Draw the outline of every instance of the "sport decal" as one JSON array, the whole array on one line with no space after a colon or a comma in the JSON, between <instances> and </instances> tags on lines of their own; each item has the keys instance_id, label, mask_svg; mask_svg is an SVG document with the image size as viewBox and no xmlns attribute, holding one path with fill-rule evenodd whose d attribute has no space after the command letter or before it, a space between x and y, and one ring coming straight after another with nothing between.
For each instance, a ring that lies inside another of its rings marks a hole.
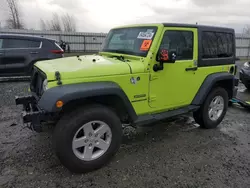
<instances>
[{"instance_id":1,"label":"sport decal","mask_svg":"<svg viewBox=\"0 0 250 188\"><path fill-rule=\"evenodd\" d=\"M169 59L169 55L167 50L163 49L161 51L161 60L166 61L170 60Z\"/></svg>"},{"instance_id":2,"label":"sport decal","mask_svg":"<svg viewBox=\"0 0 250 188\"><path fill-rule=\"evenodd\" d=\"M154 35L154 33L150 31L146 31L148 32L140 32L137 38L140 39L152 39Z\"/></svg>"},{"instance_id":3,"label":"sport decal","mask_svg":"<svg viewBox=\"0 0 250 188\"><path fill-rule=\"evenodd\" d=\"M153 40L143 40L142 44L140 48L141 51L148 51L151 45L152 41Z\"/></svg>"}]
</instances>

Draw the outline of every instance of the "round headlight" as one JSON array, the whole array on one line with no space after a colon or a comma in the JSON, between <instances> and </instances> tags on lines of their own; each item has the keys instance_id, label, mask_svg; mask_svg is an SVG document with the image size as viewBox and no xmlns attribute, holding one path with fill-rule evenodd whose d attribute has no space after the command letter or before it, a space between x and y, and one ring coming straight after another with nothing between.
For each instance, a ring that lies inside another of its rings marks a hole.
<instances>
[{"instance_id":1,"label":"round headlight","mask_svg":"<svg viewBox=\"0 0 250 188\"><path fill-rule=\"evenodd\" d=\"M46 91L48 88L48 82L46 78L43 82L43 91Z\"/></svg>"},{"instance_id":2,"label":"round headlight","mask_svg":"<svg viewBox=\"0 0 250 188\"><path fill-rule=\"evenodd\" d=\"M249 69L250 67L250 66L249 62L245 62L244 64L244 68Z\"/></svg>"}]
</instances>

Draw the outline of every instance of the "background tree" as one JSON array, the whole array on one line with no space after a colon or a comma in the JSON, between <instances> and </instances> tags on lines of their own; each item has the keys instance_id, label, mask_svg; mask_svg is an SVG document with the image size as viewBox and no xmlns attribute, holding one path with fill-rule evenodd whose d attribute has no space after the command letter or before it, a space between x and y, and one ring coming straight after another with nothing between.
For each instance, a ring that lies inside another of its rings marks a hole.
<instances>
[{"instance_id":1,"label":"background tree","mask_svg":"<svg viewBox=\"0 0 250 188\"><path fill-rule=\"evenodd\" d=\"M54 13L51 20L48 20L46 21L42 19L40 21L40 29L44 30L57 31L75 32L76 30L76 23L74 17L68 14L63 14L65 15L60 16L56 13Z\"/></svg>"},{"instance_id":2,"label":"background tree","mask_svg":"<svg viewBox=\"0 0 250 188\"><path fill-rule=\"evenodd\" d=\"M46 23L43 19L40 19L40 26L41 30L47 30L48 29Z\"/></svg>"},{"instance_id":3,"label":"background tree","mask_svg":"<svg viewBox=\"0 0 250 188\"><path fill-rule=\"evenodd\" d=\"M17 0L6 0L8 8L9 16L9 17L6 22L7 22L7 27L11 29L22 29L24 28L24 24L21 19L21 15L19 5L19 1Z\"/></svg>"},{"instance_id":4,"label":"background tree","mask_svg":"<svg viewBox=\"0 0 250 188\"><path fill-rule=\"evenodd\" d=\"M250 35L250 25L246 25L243 29L243 34L245 34Z\"/></svg>"},{"instance_id":5,"label":"background tree","mask_svg":"<svg viewBox=\"0 0 250 188\"><path fill-rule=\"evenodd\" d=\"M54 13L51 21L47 23L50 25L48 25L49 29L49 30L54 31L62 31L61 23L60 18L57 13Z\"/></svg>"},{"instance_id":6,"label":"background tree","mask_svg":"<svg viewBox=\"0 0 250 188\"><path fill-rule=\"evenodd\" d=\"M61 17L61 18L64 30L64 31L69 32L75 32L76 30L76 25L74 17L69 15L70 14L66 14Z\"/></svg>"}]
</instances>

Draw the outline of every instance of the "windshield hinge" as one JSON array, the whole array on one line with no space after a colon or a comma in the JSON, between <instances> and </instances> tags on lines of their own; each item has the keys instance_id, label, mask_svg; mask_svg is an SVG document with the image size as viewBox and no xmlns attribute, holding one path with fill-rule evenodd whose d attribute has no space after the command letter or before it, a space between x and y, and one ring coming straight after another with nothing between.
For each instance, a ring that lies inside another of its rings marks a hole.
<instances>
[{"instance_id":1,"label":"windshield hinge","mask_svg":"<svg viewBox=\"0 0 250 188\"><path fill-rule=\"evenodd\" d=\"M153 95L149 97L149 102L157 101L156 100L156 96Z\"/></svg>"}]
</instances>

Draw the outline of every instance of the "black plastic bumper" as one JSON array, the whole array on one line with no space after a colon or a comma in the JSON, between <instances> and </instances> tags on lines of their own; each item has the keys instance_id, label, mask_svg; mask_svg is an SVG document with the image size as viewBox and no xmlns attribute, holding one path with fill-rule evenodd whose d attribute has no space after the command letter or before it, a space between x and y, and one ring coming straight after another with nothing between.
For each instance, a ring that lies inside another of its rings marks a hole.
<instances>
[{"instance_id":1,"label":"black plastic bumper","mask_svg":"<svg viewBox=\"0 0 250 188\"><path fill-rule=\"evenodd\" d=\"M32 96L27 96L21 97L17 96L15 99L16 106L17 105L21 105L23 106L22 117L23 123L28 127L33 130L37 132L41 132L42 130L41 122L45 122L51 120L51 114L47 113L38 107L36 99L35 97L31 95Z\"/></svg>"}]
</instances>

